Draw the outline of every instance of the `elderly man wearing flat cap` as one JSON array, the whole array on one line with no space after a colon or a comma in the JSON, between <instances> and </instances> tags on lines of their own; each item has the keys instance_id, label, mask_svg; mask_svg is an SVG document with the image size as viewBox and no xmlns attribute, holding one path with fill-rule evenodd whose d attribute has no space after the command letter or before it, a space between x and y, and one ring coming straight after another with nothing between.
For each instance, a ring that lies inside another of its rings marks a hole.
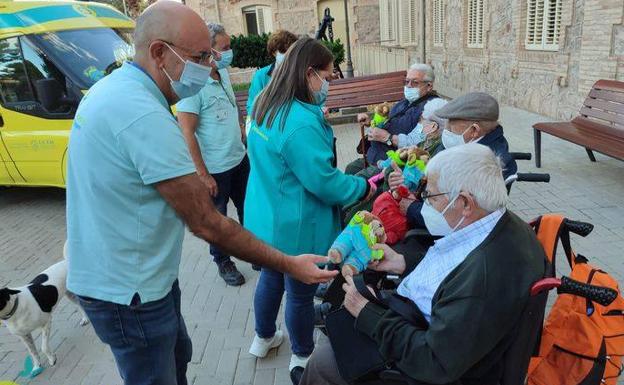
<instances>
[{"instance_id":1,"label":"elderly man wearing flat cap","mask_svg":"<svg viewBox=\"0 0 624 385\"><path fill-rule=\"evenodd\" d=\"M445 106L434 113L440 118L448 119L448 124L442 134L442 142L445 149L475 142L489 147L497 156L501 160L504 178L517 173L517 166L515 160L510 156L508 143L504 135L502 126L498 123L499 113L499 105L495 98L485 92L471 92L454 99ZM411 226L421 228L425 226L421 213L422 202L416 200L408 207L406 215ZM403 177L400 171L393 171L389 178L390 189L394 189L403 183Z\"/></svg>"}]
</instances>

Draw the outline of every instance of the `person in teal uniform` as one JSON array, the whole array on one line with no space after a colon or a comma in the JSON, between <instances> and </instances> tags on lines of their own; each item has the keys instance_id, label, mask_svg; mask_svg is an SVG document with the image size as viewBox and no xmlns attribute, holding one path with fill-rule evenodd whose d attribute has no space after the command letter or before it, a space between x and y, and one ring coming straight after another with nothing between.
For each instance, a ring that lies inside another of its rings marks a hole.
<instances>
[{"instance_id":1,"label":"person in teal uniform","mask_svg":"<svg viewBox=\"0 0 624 385\"><path fill-rule=\"evenodd\" d=\"M333 69L333 55L319 42L310 38L301 38L289 49L283 62L275 71L272 80L255 102L251 117L251 129L248 139L249 157L251 167L245 203L245 227L259 238L281 251L293 254L304 252L326 255L332 243L341 232L340 207L370 198L376 188L362 177L345 174L336 168L333 146L334 137L332 128L325 119L320 107L325 102ZM276 320L283 294L286 290L285 322L291 340L292 354L289 368L292 374L302 371L314 348L313 334L314 318L313 298L317 285L304 284L291 276L266 267L262 267L254 298L255 326L256 335L249 352L258 357L265 357L269 350L281 344L284 335L276 327Z\"/></svg>"},{"instance_id":2,"label":"person in teal uniform","mask_svg":"<svg viewBox=\"0 0 624 385\"><path fill-rule=\"evenodd\" d=\"M250 116L254 100L258 95L268 84L276 68L283 60L288 49L297 39L297 35L285 30L278 30L270 35L267 45L267 51L269 55L275 57L275 62L261 68L256 71L252 79L248 94L248 98L246 107L248 116Z\"/></svg>"}]
</instances>

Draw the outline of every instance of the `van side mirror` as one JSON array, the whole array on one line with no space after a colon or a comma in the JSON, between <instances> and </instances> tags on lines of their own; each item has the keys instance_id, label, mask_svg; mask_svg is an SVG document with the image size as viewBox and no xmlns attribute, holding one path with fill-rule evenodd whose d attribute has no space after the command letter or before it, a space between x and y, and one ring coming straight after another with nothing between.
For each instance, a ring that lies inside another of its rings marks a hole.
<instances>
[{"instance_id":1,"label":"van side mirror","mask_svg":"<svg viewBox=\"0 0 624 385\"><path fill-rule=\"evenodd\" d=\"M72 106L76 104L74 100L63 95L63 88L59 81L53 78L36 80L35 84L35 88L40 102L44 109L49 112L53 112L64 106Z\"/></svg>"}]
</instances>

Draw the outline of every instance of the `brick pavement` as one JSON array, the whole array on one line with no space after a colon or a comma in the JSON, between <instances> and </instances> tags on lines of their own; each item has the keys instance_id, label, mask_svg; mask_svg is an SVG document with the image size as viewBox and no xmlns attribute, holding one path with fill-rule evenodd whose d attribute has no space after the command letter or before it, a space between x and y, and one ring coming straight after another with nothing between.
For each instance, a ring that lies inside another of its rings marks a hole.
<instances>
[{"instance_id":1,"label":"brick pavement","mask_svg":"<svg viewBox=\"0 0 624 385\"><path fill-rule=\"evenodd\" d=\"M246 352L253 336L252 297L257 275L247 263L237 263L248 282L240 288L227 287L220 279L203 242L187 233L185 240L180 276L183 296L182 310L194 344L194 351L188 374L189 384L273 384L286 385L290 383L287 371L290 352L288 343L271 353L267 359L257 361ZM624 208L621 197L624 193L624 163L597 154L598 163L591 164L582 148L546 135L543 139L543 172L552 173L551 184L516 184L511 194L511 208L526 219L548 211L562 212L571 218L593 222L597 227L587 239L573 239L576 248L624 282ZM64 191L55 189L14 189L0 190L0 286L22 284L60 258L65 229ZM55 367L47 369L29 384L35 385L116 385L121 383L110 353L97 339L90 326L79 327L79 316L70 302L63 300L54 316L51 344L59 359ZM504 108L502 121L513 151L532 151L532 124L545 118L516 109ZM4 328L0 328L0 380L14 380L26 355L23 345ZM340 165L355 157L354 149L358 131L351 125L336 127ZM524 161L519 164L520 171L534 171L533 163ZM559 267L565 269L564 263L559 263Z\"/></svg>"}]
</instances>

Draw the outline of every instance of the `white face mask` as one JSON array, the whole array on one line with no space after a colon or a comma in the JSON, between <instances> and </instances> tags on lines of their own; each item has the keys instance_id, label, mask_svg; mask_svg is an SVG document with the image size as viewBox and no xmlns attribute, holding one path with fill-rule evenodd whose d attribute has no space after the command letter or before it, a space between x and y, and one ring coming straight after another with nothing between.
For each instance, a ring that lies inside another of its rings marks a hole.
<instances>
[{"instance_id":1,"label":"white face mask","mask_svg":"<svg viewBox=\"0 0 624 385\"><path fill-rule=\"evenodd\" d=\"M463 222L465 218L464 216L452 229L444 216L446 212L455 202L459 196L457 196L451 200L442 212L438 212L430 203L424 202L421 209L421 214L424 220L427 229L431 235L438 236L445 236L456 230Z\"/></svg>"},{"instance_id":2,"label":"white face mask","mask_svg":"<svg viewBox=\"0 0 624 385\"><path fill-rule=\"evenodd\" d=\"M473 127L471 124L462 134L456 134L449 130L450 129L445 129L442 134L441 138L443 145L446 149L460 145L466 144L464 137L465 133ZM479 141L478 140L472 140L468 143Z\"/></svg>"}]
</instances>

